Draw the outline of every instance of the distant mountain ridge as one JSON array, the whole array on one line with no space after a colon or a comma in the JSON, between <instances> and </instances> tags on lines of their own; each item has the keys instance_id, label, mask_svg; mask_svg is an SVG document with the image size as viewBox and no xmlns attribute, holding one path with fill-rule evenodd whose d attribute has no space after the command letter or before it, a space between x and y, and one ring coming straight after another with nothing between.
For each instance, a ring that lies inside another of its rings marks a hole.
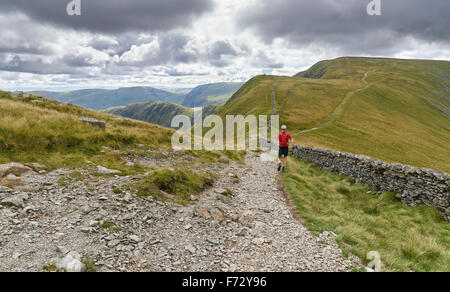
<instances>
[{"instance_id":1,"label":"distant mountain ridge","mask_svg":"<svg viewBox=\"0 0 450 292\"><path fill-rule=\"evenodd\" d=\"M213 104L224 104L244 83L212 83L210 84L200 85L193 89L183 88L170 88L160 89L149 87L136 87L120 88L115 90L101 89L87 89L63 92L43 91L31 91L30 94L38 95L63 102L81 106L89 109L102 110L120 106L125 106L136 103L145 103L153 101L159 101L172 103L189 107L202 107Z\"/></svg>"},{"instance_id":2,"label":"distant mountain ridge","mask_svg":"<svg viewBox=\"0 0 450 292\"><path fill-rule=\"evenodd\" d=\"M62 92L40 91L33 91L29 93L54 99L62 102L66 102L85 107L90 109L99 110L141 102L147 102L157 100L176 103L182 103L185 96L184 94L179 94L166 91L149 87L130 87L128 88L120 88L116 90L96 89L90 89Z\"/></svg>"},{"instance_id":3,"label":"distant mountain ridge","mask_svg":"<svg viewBox=\"0 0 450 292\"><path fill-rule=\"evenodd\" d=\"M223 104L227 102L231 97L235 93L241 88L244 83L230 82L226 82L222 83L214 83L202 85L198 86L191 91L186 96L182 104L187 107L198 107L205 106L213 104Z\"/></svg>"}]
</instances>

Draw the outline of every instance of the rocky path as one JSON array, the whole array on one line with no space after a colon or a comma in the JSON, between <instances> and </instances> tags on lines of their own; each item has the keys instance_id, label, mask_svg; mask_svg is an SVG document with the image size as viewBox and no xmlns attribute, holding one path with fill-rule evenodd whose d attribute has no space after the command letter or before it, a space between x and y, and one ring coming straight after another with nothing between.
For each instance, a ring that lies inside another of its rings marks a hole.
<instances>
[{"instance_id":1,"label":"rocky path","mask_svg":"<svg viewBox=\"0 0 450 292\"><path fill-rule=\"evenodd\" d=\"M280 77L272 86L271 91L272 109L271 115L275 115L275 114L277 111L276 91L276 86L282 81L283 77Z\"/></svg>"},{"instance_id":2,"label":"rocky path","mask_svg":"<svg viewBox=\"0 0 450 292\"><path fill-rule=\"evenodd\" d=\"M272 110L270 115L271 117L275 115L277 111L276 91L276 88L278 84L282 81L283 77L278 78L280 79L275 80L277 81L272 85L271 90L271 94ZM271 131L272 125L272 119L270 119L269 124L269 132Z\"/></svg>"},{"instance_id":3,"label":"rocky path","mask_svg":"<svg viewBox=\"0 0 450 292\"><path fill-rule=\"evenodd\" d=\"M220 178L213 188L204 192L188 206L157 202L150 199L137 196L132 190L117 194L112 190L136 183L136 178L119 176L95 178L91 176L89 170L78 170L86 179L62 185L58 182L69 175L70 170L58 170L44 174L33 173L22 177L28 182L27 186L19 190L0 189L1 196L16 199L16 205L0 206L0 271L42 271L43 267L53 264L70 252L79 253L82 258L93 263L99 271L348 271L359 265L357 261L344 260L333 238L333 234L326 232L317 237L308 232L293 215L275 178L277 174L274 162L262 161L258 154L250 153L244 166L231 161L229 167L216 167Z\"/></svg>"},{"instance_id":4,"label":"rocky path","mask_svg":"<svg viewBox=\"0 0 450 292\"><path fill-rule=\"evenodd\" d=\"M359 265L348 260L343 260L341 253L333 238L333 234L326 232L317 237L313 236L293 215L292 209L287 202L283 192L276 179L277 172L275 163L270 161L262 161L258 155L252 154L247 156L245 168L240 171L240 183L233 188L236 196L228 206L224 207L229 211L235 225L232 233L228 234L231 239L232 245L228 248L229 266L226 270L237 271L348 271ZM239 228L240 230L236 238L236 232Z\"/></svg>"}]
</instances>

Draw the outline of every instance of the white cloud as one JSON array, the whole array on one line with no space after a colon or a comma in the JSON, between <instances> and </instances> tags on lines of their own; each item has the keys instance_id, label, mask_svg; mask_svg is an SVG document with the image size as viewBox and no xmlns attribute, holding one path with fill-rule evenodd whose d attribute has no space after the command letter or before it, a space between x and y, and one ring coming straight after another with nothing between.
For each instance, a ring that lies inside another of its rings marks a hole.
<instances>
[{"instance_id":1,"label":"white cloud","mask_svg":"<svg viewBox=\"0 0 450 292\"><path fill-rule=\"evenodd\" d=\"M34 14L0 12L0 82L0 88L9 89L118 87L139 85L154 86L193 86L204 83L226 81L244 81L256 75L266 73L281 75L292 75L322 60L348 55L378 55L388 57L450 60L450 51L448 42L420 39L411 34L399 36L398 30L388 35L384 32L373 29L355 42L338 45L338 38L326 42L318 37L316 41L301 42L302 38L296 27L283 27L283 33L276 34L280 19L275 15L271 18L272 11L264 11L263 28L273 22L277 25L270 32L270 42L264 34L248 27L242 27L242 16L245 11L263 6L261 1L215 0L213 9L192 20L189 26L184 22L177 26L171 26L165 30L134 31L132 22L127 22L130 31L122 30L116 33L86 30L80 31L42 21ZM389 42L379 44L380 50L372 48L373 39L383 39ZM286 9L278 8L272 12L286 13ZM347 13L336 4L333 10ZM140 19L135 21L139 28L145 23ZM294 20L288 20L286 25L295 24ZM284 3L299 0L283 0ZM253 14L253 21L259 18Z\"/></svg>"}]
</instances>

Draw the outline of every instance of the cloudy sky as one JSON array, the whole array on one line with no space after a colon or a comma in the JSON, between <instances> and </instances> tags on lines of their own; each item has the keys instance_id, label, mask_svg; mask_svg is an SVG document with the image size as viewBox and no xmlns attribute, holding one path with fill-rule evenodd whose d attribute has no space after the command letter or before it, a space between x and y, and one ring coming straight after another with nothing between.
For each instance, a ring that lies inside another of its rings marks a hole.
<instances>
[{"instance_id":1,"label":"cloudy sky","mask_svg":"<svg viewBox=\"0 0 450 292\"><path fill-rule=\"evenodd\" d=\"M365 9L370 0L145 0L81 0L82 16L67 16L66 7L70 0L0 0L0 88L11 90L49 89L58 90L84 88L114 88L128 86L147 86L192 87L201 83L232 81L245 81L258 74L292 75L312 65L317 61L343 56L374 56L450 60L450 0L381 0L382 16L369 16Z\"/></svg>"}]
</instances>

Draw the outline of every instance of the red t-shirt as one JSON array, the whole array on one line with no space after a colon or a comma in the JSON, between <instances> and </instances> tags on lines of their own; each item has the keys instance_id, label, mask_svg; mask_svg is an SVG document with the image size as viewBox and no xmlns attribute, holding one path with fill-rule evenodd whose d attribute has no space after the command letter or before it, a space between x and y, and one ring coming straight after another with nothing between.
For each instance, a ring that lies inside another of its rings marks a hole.
<instances>
[{"instance_id":1,"label":"red t-shirt","mask_svg":"<svg viewBox=\"0 0 450 292\"><path fill-rule=\"evenodd\" d=\"M283 132L279 134L278 139L280 143L280 147L289 147L289 141L292 141L292 138L290 134L288 133L283 133Z\"/></svg>"}]
</instances>

